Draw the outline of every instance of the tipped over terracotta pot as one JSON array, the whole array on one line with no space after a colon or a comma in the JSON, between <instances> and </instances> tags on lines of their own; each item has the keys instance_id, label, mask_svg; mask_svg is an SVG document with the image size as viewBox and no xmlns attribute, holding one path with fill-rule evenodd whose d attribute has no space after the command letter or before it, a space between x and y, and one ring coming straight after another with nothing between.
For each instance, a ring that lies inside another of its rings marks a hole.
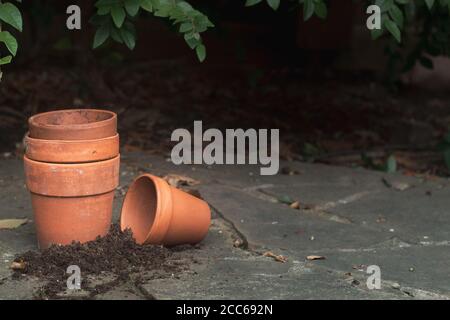
<instances>
[{"instance_id":1,"label":"tipped over terracotta pot","mask_svg":"<svg viewBox=\"0 0 450 320\"><path fill-rule=\"evenodd\" d=\"M129 228L132 232L135 240L138 244L159 244L169 246L184 244L194 244L200 242L206 235L209 228L211 217L210 208L206 202L189 194L171 186L164 180L158 177L148 174L143 174L135 179L130 186L123 203L121 214L121 229L123 231Z\"/></svg>"},{"instance_id":2,"label":"tipped over terracotta pot","mask_svg":"<svg viewBox=\"0 0 450 320\"><path fill-rule=\"evenodd\" d=\"M104 236L108 232L111 222L114 192L119 183L119 173L120 155L108 160L85 163L74 163L68 164L39 162L24 156L24 164L26 183L31 195L39 246L42 250L53 244L67 245L74 241L84 242L93 240L98 236Z\"/></svg>"},{"instance_id":3,"label":"tipped over terracotta pot","mask_svg":"<svg viewBox=\"0 0 450 320\"><path fill-rule=\"evenodd\" d=\"M34 139L55 140L86 140L106 138L117 135L117 115L113 112L105 110L89 109L69 109L65 110L52 111L38 114L29 118L29 137Z\"/></svg>"}]
</instances>

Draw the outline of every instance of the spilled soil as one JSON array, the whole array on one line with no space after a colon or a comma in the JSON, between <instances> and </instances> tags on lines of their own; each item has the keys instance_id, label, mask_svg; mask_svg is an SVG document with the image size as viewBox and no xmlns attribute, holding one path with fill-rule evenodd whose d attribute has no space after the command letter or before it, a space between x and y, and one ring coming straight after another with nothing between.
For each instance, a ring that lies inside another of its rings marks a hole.
<instances>
[{"instance_id":1,"label":"spilled soil","mask_svg":"<svg viewBox=\"0 0 450 320\"><path fill-rule=\"evenodd\" d=\"M45 284L34 294L36 299L53 299L65 296L61 295L67 289L67 278L71 275L66 273L68 266L76 265L81 269L82 283L81 287L86 294L81 297L89 299L106 292L119 285L132 282L135 288L144 281L142 275L146 274L145 279L171 277L180 272L189 269L189 264L196 261L180 260L176 255L181 251L189 251L192 247L181 247L170 249L161 246L147 245L139 245L134 242L130 231L121 232L118 225L113 225L108 235L84 244L76 243L66 246L54 246L42 251L29 251L16 257L14 261L15 265L13 278L18 280L24 277L36 277ZM106 274L110 281L100 281ZM144 298L150 298L144 294Z\"/></svg>"}]
</instances>

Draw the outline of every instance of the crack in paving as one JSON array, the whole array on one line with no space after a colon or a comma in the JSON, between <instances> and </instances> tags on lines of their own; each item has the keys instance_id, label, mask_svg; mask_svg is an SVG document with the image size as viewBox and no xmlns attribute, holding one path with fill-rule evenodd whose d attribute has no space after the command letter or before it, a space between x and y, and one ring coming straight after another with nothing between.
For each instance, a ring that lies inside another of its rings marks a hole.
<instances>
[{"instance_id":1,"label":"crack in paving","mask_svg":"<svg viewBox=\"0 0 450 320\"><path fill-rule=\"evenodd\" d=\"M234 236L241 241L241 244L237 247L239 248L247 251L251 251L249 248L249 243L246 236L242 233L230 219L226 218L226 217L222 212L212 205L212 204L208 203L209 205L214 211L218 216L221 219L225 222L225 226L229 229ZM231 240L235 240L237 239L233 239Z\"/></svg>"},{"instance_id":2,"label":"crack in paving","mask_svg":"<svg viewBox=\"0 0 450 320\"><path fill-rule=\"evenodd\" d=\"M332 208L331 203L329 203L328 206L318 206L314 205L309 209L303 209L297 210L305 214L308 214L329 221L345 224L353 224L353 222L349 219L336 214L331 213L327 211L330 208ZM255 196L259 199L269 201L273 203L280 203L277 198L276 194L272 193L261 188L262 189L255 189L258 193L264 196ZM250 191L246 192L250 195L255 195L255 193ZM297 209L292 209L295 210Z\"/></svg>"},{"instance_id":3,"label":"crack in paving","mask_svg":"<svg viewBox=\"0 0 450 320\"><path fill-rule=\"evenodd\" d=\"M146 290L145 290L141 284L137 285L134 285L134 287L137 291L136 293L142 297L146 300L158 300L157 298Z\"/></svg>"},{"instance_id":4,"label":"crack in paving","mask_svg":"<svg viewBox=\"0 0 450 320\"><path fill-rule=\"evenodd\" d=\"M255 256L264 256L265 253L275 251L275 250L271 248L264 244L264 250L259 250L255 249L255 246L250 244L247 238L244 233L239 230L231 220L226 217L224 213L223 213L215 207L213 205L209 204L213 210L217 213L218 217L224 222L224 224L234 236L234 237L239 239L240 245L234 247L242 250ZM232 240L236 240L233 237ZM272 256L267 258L273 258Z\"/></svg>"}]
</instances>

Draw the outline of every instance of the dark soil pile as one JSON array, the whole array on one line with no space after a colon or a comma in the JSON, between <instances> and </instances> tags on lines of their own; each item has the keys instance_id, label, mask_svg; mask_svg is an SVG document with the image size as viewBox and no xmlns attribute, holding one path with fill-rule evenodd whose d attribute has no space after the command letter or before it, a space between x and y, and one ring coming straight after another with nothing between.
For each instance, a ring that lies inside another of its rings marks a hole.
<instances>
[{"instance_id":1,"label":"dark soil pile","mask_svg":"<svg viewBox=\"0 0 450 320\"><path fill-rule=\"evenodd\" d=\"M36 294L36 298L57 298L57 294L66 290L66 279L70 275L66 274L67 266L74 265L80 266L82 279L82 289L90 292L91 298L97 294L109 291L112 287L131 280L131 275L138 275L145 271L157 271L157 278L170 276L187 268L186 263L182 263L173 256L174 252L181 249L172 250L161 246L147 245L139 245L134 242L130 231L121 232L119 226L113 225L109 234L104 237L100 237L93 241L82 244L76 243L66 246L54 246L42 251L29 251L15 258L15 262L22 267L15 269L14 279L21 279L24 275L36 277L46 283ZM90 286L88 276L97 276L105 273L117 275L114 281L96 286ZM140 281L140 276L136 276L133 281Z\"/></svg>"}]
</instances>

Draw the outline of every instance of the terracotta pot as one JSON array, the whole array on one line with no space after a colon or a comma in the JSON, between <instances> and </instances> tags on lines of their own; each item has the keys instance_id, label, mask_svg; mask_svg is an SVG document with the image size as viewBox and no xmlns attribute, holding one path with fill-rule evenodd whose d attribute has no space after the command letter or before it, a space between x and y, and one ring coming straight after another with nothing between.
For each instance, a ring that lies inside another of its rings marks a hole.
<instances>
[{"instance_id":1,"label":"terracotta pot","mask_svg":"<svg viewBox=\"0 0 450 320\"><path fill-rule=\"evenodd\" d=\"M60 163L77 163L98 161L110 159L116 157L119 153L119 135L117 134L107 138L88 140L52 140L36 139L32 138L27 135L25 139L25 154L30 159L38 161Z\"/></svg>"},{"instance_id":2,"label":"terracotta pot","mask_svg":"<svg viewBox=\"0 0 450 320\"><path fill-rule=\"evenodd\" d=\"M171 186L164 180L149 174L143 174L135 179L128 191L124 200L121 215L121 228L123 232L126 228L130 228L137 243L142 244L160 244L168 246L183 244L194 244L200 242L206 235L208 231L211 217L210 208L206 202L189 194Z\"/></svg>"},{"instance_id":3,"label":"terracotta pot","mask_svg":"<svg viewBox=\"0 0 450 320\"><path fill-rule=\"evenodd\" d=\"M108 160L86 163L65 164L38 162L24 156L24 164L26 183L31 195L39 245L40 248L46 248L53 244L69 244L73 241L87 242L94 239L98 236L104 236L108 232L111 221L114 192L119 183L119 173L120 155Z\"/></svg>"},{"instance_id":4,"label":"terracotta pot","mask_svg":"<svg viewBox=\"0 0 450 320\"><path fill-rule=\"evenodd\" d=\"M80 197L50 197L37 194L31 192L31 198L39 247L41 249L47 248L53 244L63 245L67 245L75 241L82 243L93 240L98 236L105 236L108 232L111 225L114 191L111 191L103 194Z\"/></svg>"},{"instance_id":5,"label":"terracotta pot","mask_svg":"<svg viewBox=\"0 0 450 320\"><path fill-rule=\"evenodd\" d=\"M98 139L115 136L117 132L117 115L113 112L105 110L87 109L74 109L70 110L62 110L43 113L35 115L29 118L29 136L36 139L55 140L85 140Z\"/></svg>"}]
</instances>

